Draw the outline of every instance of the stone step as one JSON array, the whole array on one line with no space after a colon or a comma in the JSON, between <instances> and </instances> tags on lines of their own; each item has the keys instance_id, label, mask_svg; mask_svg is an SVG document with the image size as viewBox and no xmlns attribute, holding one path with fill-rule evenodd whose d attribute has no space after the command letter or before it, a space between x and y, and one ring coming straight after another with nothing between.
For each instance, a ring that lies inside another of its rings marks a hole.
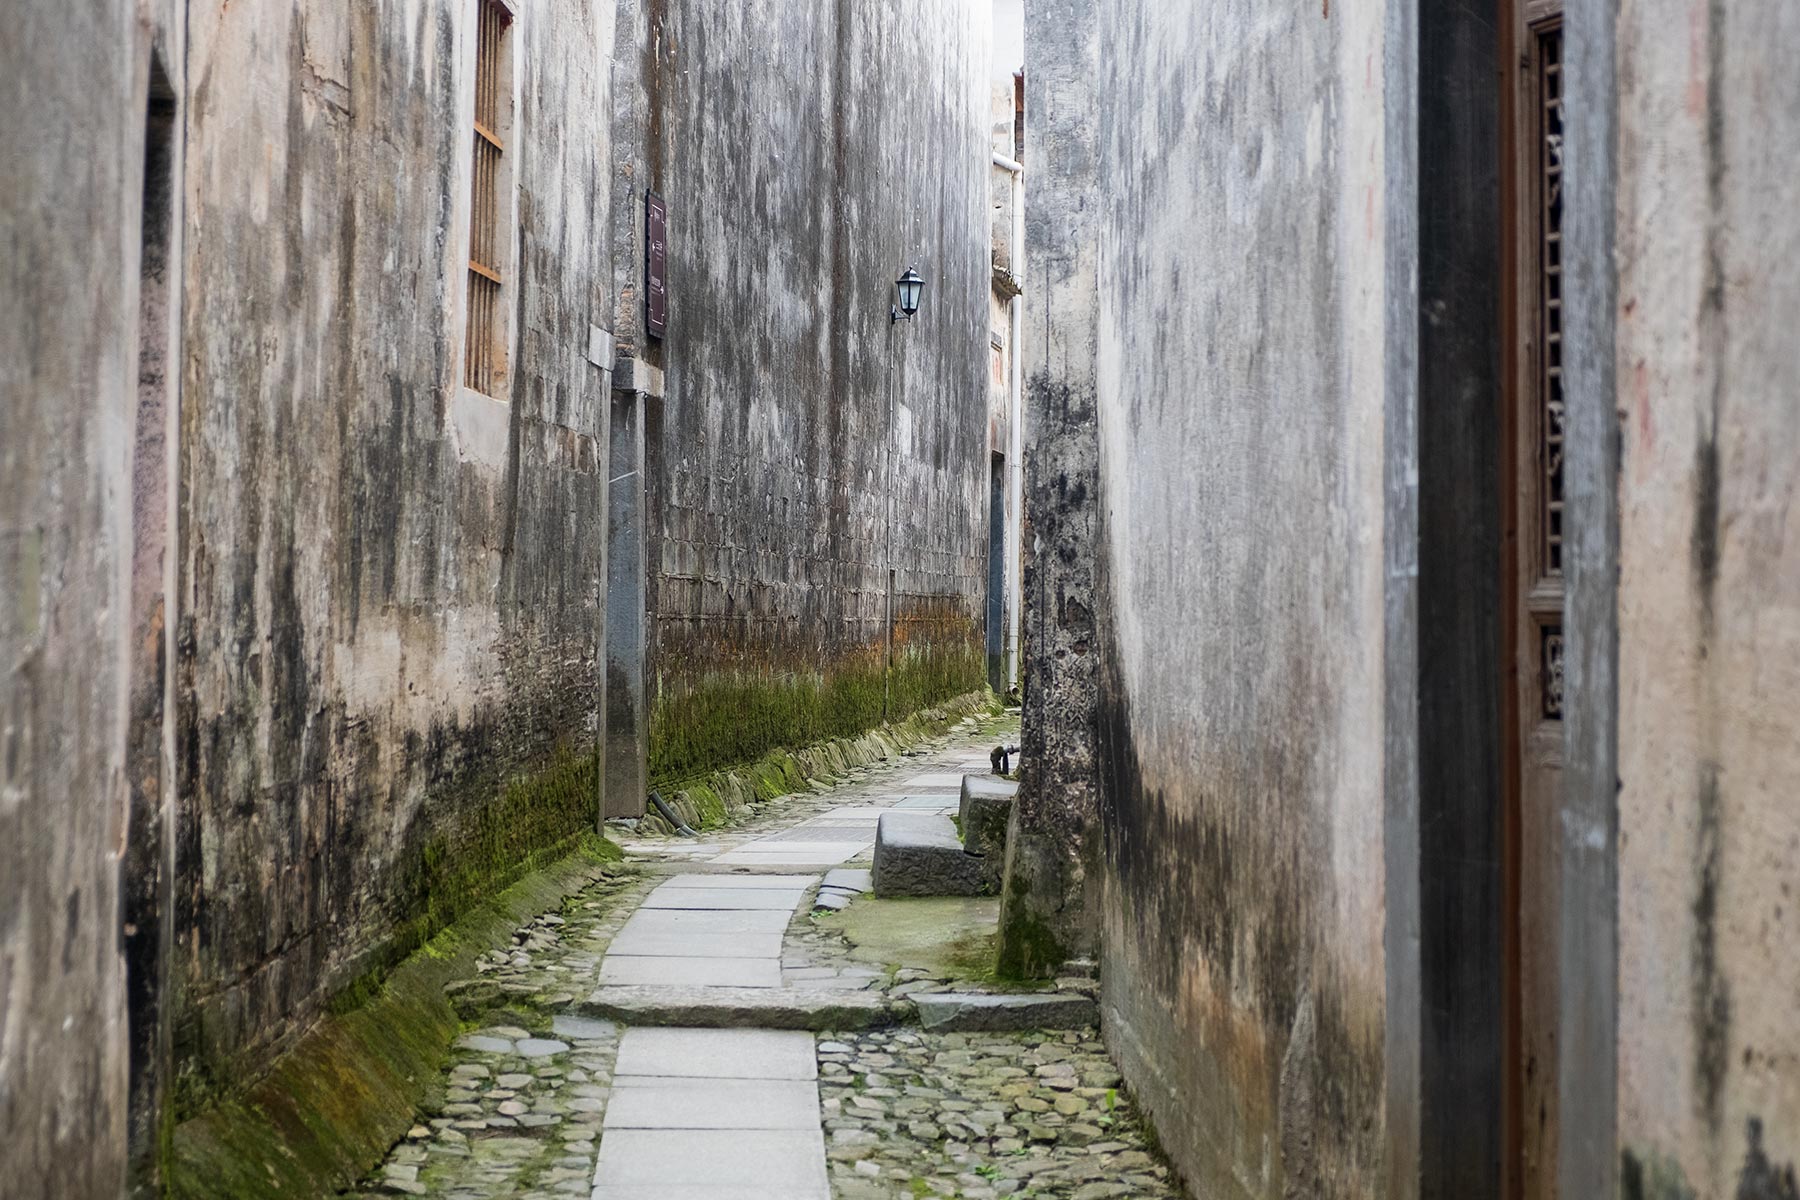
<instances>
[{"instance_id":1,"label":"stone step","mask_svg":"<svg viewBox=\"0 0 1800 1200\"><path fill-rule=\"evenodd\" d=\"M820 1031L872 1029L910 1022L917 1013L909 998L890 998L879 992L834 989L702 987L609 985L600 987L571 1010L585 1016L615 1020L630 1025L682 1027L753 1028Z\"/></svg>"},{"instance_id":2,"label":"stone step","mask_svg":"<svg viewBox=\"0 0 1800 1200\"><path fill-rule=\"evenodd\" d=\"M974 896L993 891L980 856L967 853L950 818L939 813L891 810L880 816L874 852L872 883L876 897Z\"/></svg>"}]
</instances>

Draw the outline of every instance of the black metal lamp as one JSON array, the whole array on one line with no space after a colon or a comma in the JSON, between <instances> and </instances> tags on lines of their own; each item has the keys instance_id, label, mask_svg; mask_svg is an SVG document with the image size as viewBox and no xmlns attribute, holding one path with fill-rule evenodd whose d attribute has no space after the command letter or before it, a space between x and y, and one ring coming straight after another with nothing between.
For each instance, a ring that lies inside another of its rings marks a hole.
<instances>
[{"instance_id":1,"label":"black metal lamp","mask_svg":"<svg viewBox=\"0 0 1800 1200\"><path fill-rule=\"evenodd\" d=\"M910 265L896 282L898 304L891 311L891 321L896 322L902 319L912 320L919 307L923 289L924 281Z\"/></svg>"}]
</instances>

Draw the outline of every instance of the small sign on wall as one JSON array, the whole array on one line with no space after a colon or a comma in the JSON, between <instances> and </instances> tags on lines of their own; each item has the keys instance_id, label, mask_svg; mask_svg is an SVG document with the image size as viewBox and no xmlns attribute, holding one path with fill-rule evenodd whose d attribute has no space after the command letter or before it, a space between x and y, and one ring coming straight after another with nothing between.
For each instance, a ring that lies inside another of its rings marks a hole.
<instances>
[{"instance_id":1,"label":"small sign on wall","mask_svg":"<svg viewBox=\"0 0 1800 1200\"><path fill-rule=\"evenodd\" d=\"M646 191L646 328L650 336L661 339L665 334L667 306L666 275L666 210L663 199L656 192Z\"/></svg>"}]
</instances>

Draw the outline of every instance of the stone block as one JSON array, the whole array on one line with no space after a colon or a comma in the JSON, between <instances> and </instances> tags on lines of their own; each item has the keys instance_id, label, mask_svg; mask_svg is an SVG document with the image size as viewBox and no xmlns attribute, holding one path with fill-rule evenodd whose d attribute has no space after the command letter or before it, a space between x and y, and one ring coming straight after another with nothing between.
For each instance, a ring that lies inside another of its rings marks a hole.
<instances>
[{"instance_id":1,"label":"stone block","mask_svg":"<svg viewBox=\"0 0 1800 1200\"><path fill-rule=\"evenodd\" d=\"M986 877L982 858L966 853L951 820L942 814L890 811L880 817L874 854L872 880L875 894L881 898L912 896L975 896L992 890Z\"/></svg>"},{"instance_id":2,"label":"stone block","mask_svg":"<svg viewBox=\"0 0 1800 1200\"><path fill-rule=\"evenodd\" d=\"M967 774L963 777L959 813L965 848L969 853L996 858L1004 858L1007 823L1018 788L1018 783L990 774Z\"/></svg>"},{"instance_id":3,"label":"stone block","mask_svg":"<svg viewBox=\"0 0 1800 1200\"><path fill-rule=\"evenodd\" d=\"M977 993L916 994L913 998L922 1029L936 1032L993 1032L1074 1029L1095 1025L1098 1021L1098 1007L1093 999L1084 995L1067 993L983 994Z\"/></svg>"},{"instance_id":4,"label":"stone block","mask_svg":"<svg viewBox=\"0 0 1800 1200\"><path fill-rule=\"evenodd\" d=\"M804 986L761 988L637 986L602 986L576 1007L584 1014L644 1027L731 1028L797 1030L858 1030L888 1026L908 1020L915 1009L905 998L890 999L880 992L817 988Z\"/></svg>"}]
</instances>

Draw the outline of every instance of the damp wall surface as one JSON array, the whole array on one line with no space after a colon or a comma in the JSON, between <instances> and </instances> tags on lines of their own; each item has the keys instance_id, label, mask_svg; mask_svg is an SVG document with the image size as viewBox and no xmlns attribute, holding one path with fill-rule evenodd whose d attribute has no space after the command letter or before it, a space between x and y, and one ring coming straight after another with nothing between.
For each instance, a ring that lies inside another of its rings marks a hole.
<instances>
[{"instance_id":1,"label":"damp wall surface","mask_svg":"<svg viewBox=\"0 0 1800 1200\"><path fill-rule=\"evenodd\" d=\"M141 204L146 78L136 6L108 0L71 4L32 1L8 10L8 34L0 43L0 94L9 112L39 115L0 127L0 157L9 167L0 183L0 310L0 1145L0 1193L8 1197L115 1197L124 1183L127 1056L125 981L116 917L121 905L120 863L127 822L125 755L127 651L122 614L128 606L138 305L136 223Z\"/></svg>"},{"instance_id":2,"label":"damp wall surface","mask_svg":"<svg viewBox=\"0 0 1800 1200\"><path fill-rule=\"evenodd\" d=\"M636 178L662 194L668 210L668 333L636 351L665 371L666 395L646 412L651 693L650 778L666 783L784 747L854 732L984 684L983 628L988 510L989 176L986 7L949 0L901 3L658 0L633 7L647 27L639 79L649 120ZM890 322L895 278L910 264L927 280L923 303L914 321Z\"/></svg>"},{"instance_id":3,"label":"damp wall surface","mask_svg":"<svg viewBox=\"0 0 1800 1200\"><path fill-rule=\"evenodd\" d=\"M1800 21L1792 6L1652 3L1621 8L1616 24L1616 344L1618 432L1618 1138L1622 1193L1631 1197L1792 1197L1800 1143L1800 955L1800 807L1794 791L1800 772L1800 557L1800 427L1794 387L1800 364L1792 327L1800 292L1791 264L1800 252L1800 180L1769 148L1800 138L1800 84L1790 66Z\"/></svg>"},{"instance_id":4,"label":"damp wall surface","mask_svg":"<svg viewBox=\"0 0 1800 1200\"><path fill-rule=\"evenodd\" d=\"M1361 1196L1383 1194L1384 988L1383 570L1384 260L1388 227L1383 136L1385 93L1383 12L1363 6L1152 5L1104 0L1095 7L1098 111L1095 404L1098 433L1098 612L1102 971L1107 1038L1193 1194L1210 1197ZM1059 102L1032 100L1031 121Z\"/></svg>"},{"instance_id":5,"label":"damp wall surface","mask_svg":"<svg viewBox=\"0 0 1800 1200\"><path fill-rule=\"evenodd\" d=\"M609 156L610 9L522 4L503 44L501 268L507 367L491 398L463 388L476 4L197 2L189 4L185 294L176 750L182 799L176 865L178 1115L187 1115L305 1026L329 998L388 962L526 860L593 825L599 806L592 751L599 700L609 361L590 362L591 325L608 325L610 278L603 180Z\"/></svg>"}]
</instances>

